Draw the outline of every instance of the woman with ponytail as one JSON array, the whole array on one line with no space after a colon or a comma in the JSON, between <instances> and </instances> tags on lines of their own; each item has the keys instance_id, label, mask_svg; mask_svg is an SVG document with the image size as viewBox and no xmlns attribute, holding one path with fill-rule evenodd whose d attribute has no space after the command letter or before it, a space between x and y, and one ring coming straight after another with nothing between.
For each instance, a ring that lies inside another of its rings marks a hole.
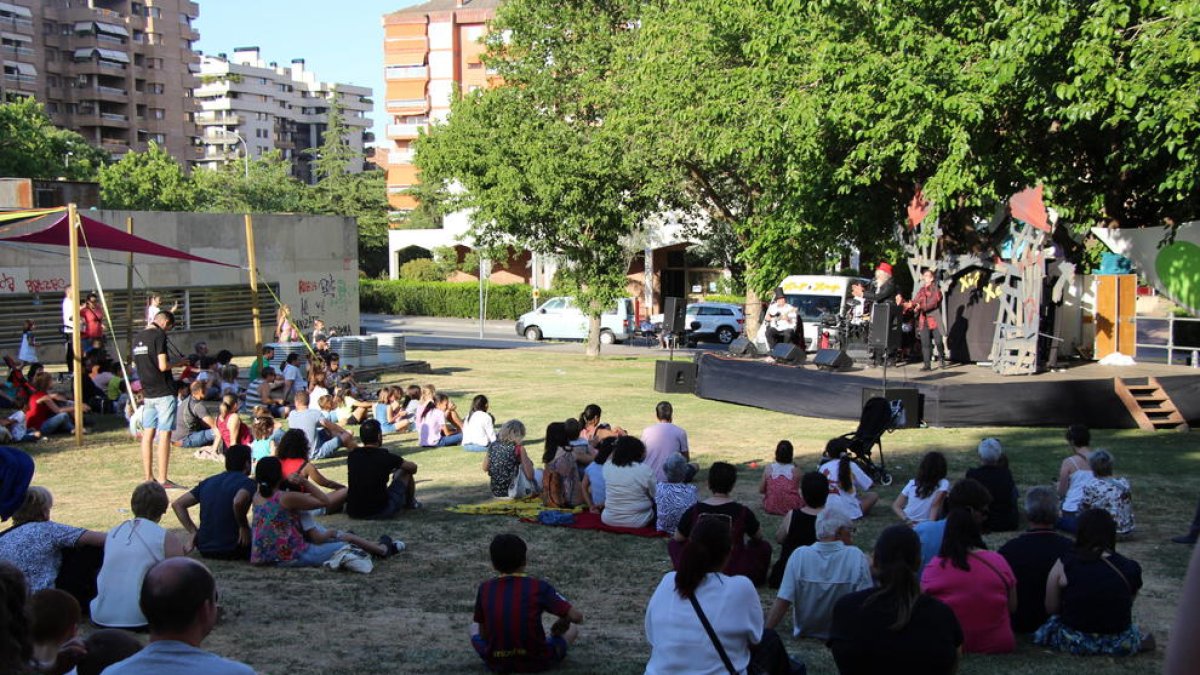
<instances>
[{"instance_id":1,"label":"woman with ponytail","mask_svg":"<svg viewBox=\"0 0 1200 675\"><path fill-rule=\"evenodd\" d=\"M879 498L877 493L867 491L873 484L871 478L845 453L835 439L827 444L824 455L825 462L819 467L819 472L825 476L829 483L829 494L827 506L836 506L856 520L868 514Z\"/></svg>"},{"instance_id":2,"label":"woman with ponytail","mask_svg":"<svg viewBox=\"0 0 1200 675\"><path fill-rule=\"evenodd\" d=\"M237 396L232 394L227 394L222 397L217 418L216 419L218 435L225 448L235 445L250 445L254 439L252 430L240 417L238 413L241 404Z\"/></svg>"},{"instance_id":3,"label":"woman with ponytail","mask_svg":"<svg viewBox=\"0 0 1200 675\"><path fill-rule=\"evenodd\" d=\"M579 438L587 441L592 447L596 447L606 438L613 436L622 436L627 433L619 427L613 427L606 423L601 422L602 409L595 403L587 405L581 413L578 420L581 427Z\"/></svg>"},{"instance_id":4,"label":"woman with ponytail","mask_svg":"<svg viewBox=\"0 0 1200 675\"><path fill-rule=\"evenodd\" d=\"M274 456L260 459L255 468L256 493L253 498L253 510L251 563L259 565L277 565L283 567L318 567L346 545L339 540L321 544L306 543L300 519L302 511L324 508L330 505L328 496L300 474L293 474L285 478L280 460ZM285 483L290 483L293 489L285 491Z\"/></svg>"},{"instance_id":5,"label":"woman with ponytail","mask_svg":"<svg viewBox=\"0 0 1200 675\"><path fill-rule=\"evenodd\" d=\"M829 645L840 673L844 675L866 675L885 672L919 672L933 675L955 673L963 641L963 632L953 611L941 601L921 593L918 573L922 565L920 540L907 525L894 525L884 530L876 541L871 568L877 584L875 588L850 593L839 600L833 610Z\"/></svg>"}]
</instances>

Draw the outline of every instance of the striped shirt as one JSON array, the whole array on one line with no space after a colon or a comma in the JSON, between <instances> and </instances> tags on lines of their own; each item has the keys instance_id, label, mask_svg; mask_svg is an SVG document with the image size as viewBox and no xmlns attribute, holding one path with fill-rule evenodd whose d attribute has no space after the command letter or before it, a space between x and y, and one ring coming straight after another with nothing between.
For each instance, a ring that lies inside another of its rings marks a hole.
<instances>
[{"instance_id":1,"label":"striped shirt","mask_svg":"<svg viewBox=\"0 0 1200 675\"><path fill-rule=\"evenodd\" d=\"M485 657L491 669L504 672L529 672L546 667L550 662L541 615L545 612L564 617L571 609L571 605L546 581L522 575L502 575L480 584L475 604L474 621L480 625L480 634L486 643Z\"/></svg>"},{"instance_id":2,"label":"striped shirt","mask_svg":"<svg viewBox=\"0 0 1200 675\"><path fill-rule=\"evenodd\" d=\"M245 403L247 407L252 409L255 406L262 405L263 403L260 393L260 385L264 382L261 377L250 382L245 395Z\"/></svg>"}]
</instances>

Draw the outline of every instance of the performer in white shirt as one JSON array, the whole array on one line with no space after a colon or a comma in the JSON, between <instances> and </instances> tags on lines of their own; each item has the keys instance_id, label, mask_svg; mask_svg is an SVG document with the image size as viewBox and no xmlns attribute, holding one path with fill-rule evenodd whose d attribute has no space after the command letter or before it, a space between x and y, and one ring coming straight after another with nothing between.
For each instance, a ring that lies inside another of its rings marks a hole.
<instances>
[{"instance_id":1,"label":"performer in white shirt","mask_svg":"<svg viewBox=\"0 0 1200 675\"><path fill-rule=\"evenodd\" d=\"M768 307L766 314L767 325L766 332L766 340L770 349L781 343L789 344L794 343L799 325L797 309L788 302L781 288L775 288L774 302Z\"/></svg>"},{"instance_id":2,"label":"performer in white shirt","mask_svg":"<svg viewBox=\"0 0 1200 675\"><path fill-rule=\"evenodd\" d=\"M865 294L864 283L856 281L851 284L851 296L848 300L847 305L846 317L852 326L857 326L869 323L869 318L868 304Z\"/></svg>"}]
</instances>

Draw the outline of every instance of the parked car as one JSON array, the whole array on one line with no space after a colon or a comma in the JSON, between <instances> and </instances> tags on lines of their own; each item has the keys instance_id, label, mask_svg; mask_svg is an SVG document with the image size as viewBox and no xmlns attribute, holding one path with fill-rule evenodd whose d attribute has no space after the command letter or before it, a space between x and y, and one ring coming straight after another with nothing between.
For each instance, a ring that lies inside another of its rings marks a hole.
<instances>
[{"instance_id":1,"label":"parked car","mask_svg":"<svg viewBox=\"0 0 1200 675\"><path fill-rule=\"evenodd\" d=\"M687 305L685 317L685 326L690 330L692 340L699 338L714 338L722 344L729 344L744 331L745 323L743 308L735 304L708 302L702 301Z\"/></svg>"},{"instance_id":2,"label":"parked car","mask_svg":"<svg viewBox=\"0 0 1200 675\"><path fill-rule=\"evenodd\" d=\"M586 339L588 331L588 316L576 305L573 297L552 297L535 310L520 316L516 323L516 332L531 341L546 339ZM626 341L631 337L635 329L634 303L632 299L624 298L617 300L612 307L601 316L600 343L611 344Z\"/></svg>"}]
</instances>

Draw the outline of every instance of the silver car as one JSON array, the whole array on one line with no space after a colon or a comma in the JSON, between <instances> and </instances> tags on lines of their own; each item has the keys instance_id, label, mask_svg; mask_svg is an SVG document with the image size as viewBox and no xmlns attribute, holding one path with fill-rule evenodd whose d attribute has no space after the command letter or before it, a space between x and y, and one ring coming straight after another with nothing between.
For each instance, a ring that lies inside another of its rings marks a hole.
<instances>
[{"instance_id":1,"label":"silver car","mask_svg":"<svg viewBox=\"0 0 1200 675\"><path fill-rule=\"evenodd\" d=\"M743 308L739 305L704 301L688 304L686 312L685 325L691 332L693 338L714 338L722 344L729 344L744 331L745 323Z\"/></svg>"}]
</instances>

